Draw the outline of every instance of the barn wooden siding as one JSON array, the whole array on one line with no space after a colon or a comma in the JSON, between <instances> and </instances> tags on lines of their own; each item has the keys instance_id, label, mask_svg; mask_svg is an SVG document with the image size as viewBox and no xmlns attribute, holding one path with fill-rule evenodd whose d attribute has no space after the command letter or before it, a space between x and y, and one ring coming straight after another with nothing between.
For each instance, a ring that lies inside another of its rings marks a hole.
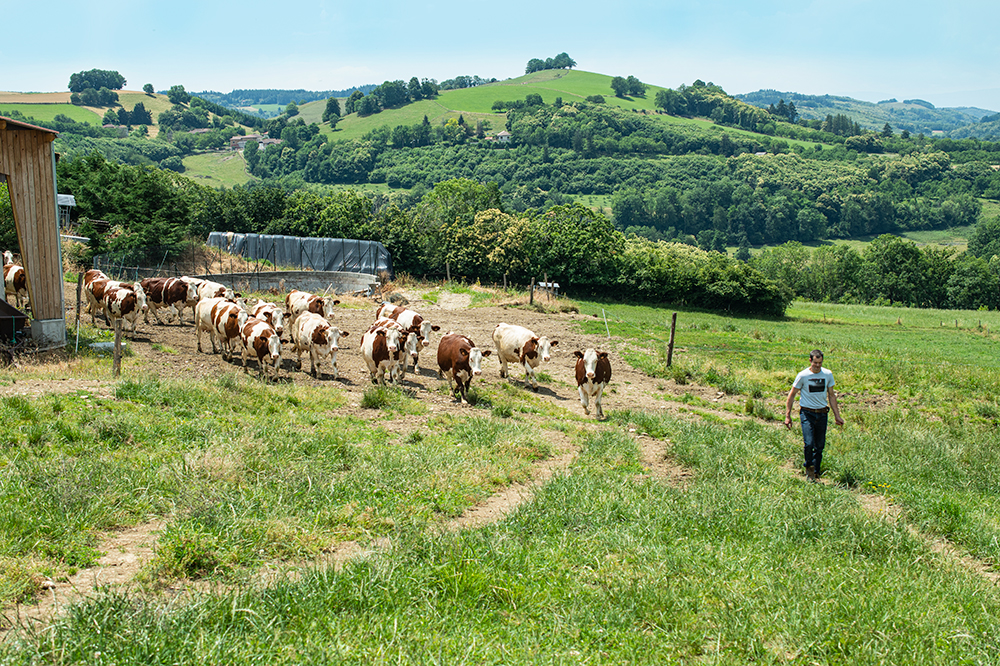
<instances>
[{"instance_id":1,"label":"barn wooden siding","mask_svg":"<svg viewBox=\"0 0 1000 666\"><path fill-rule=\"evenodd\" d=\"M61 251L58 225L57 196L53 142L58 132L0 117L0 172L6 175L20 247L21 260L25 270L33 319L48 320L64 319L65 315Z\"/></svg>"}]
</instances>

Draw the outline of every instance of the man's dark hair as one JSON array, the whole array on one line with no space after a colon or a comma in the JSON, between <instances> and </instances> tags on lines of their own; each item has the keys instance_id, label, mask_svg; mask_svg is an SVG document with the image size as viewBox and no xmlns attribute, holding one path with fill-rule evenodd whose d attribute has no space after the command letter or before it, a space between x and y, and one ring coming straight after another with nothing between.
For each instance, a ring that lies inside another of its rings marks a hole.
<instances>
[{"instance_id":1,"label":"man's dark hair","mask_svg":"<svg viewBox=\"0 0 1000 666\"><path fill-rule=\"evenodd\" d=\"M823 358L823 354L820 350L816 349L815 349L810 352L810 359L817 358Z\"/></svg>"}]
</instances>

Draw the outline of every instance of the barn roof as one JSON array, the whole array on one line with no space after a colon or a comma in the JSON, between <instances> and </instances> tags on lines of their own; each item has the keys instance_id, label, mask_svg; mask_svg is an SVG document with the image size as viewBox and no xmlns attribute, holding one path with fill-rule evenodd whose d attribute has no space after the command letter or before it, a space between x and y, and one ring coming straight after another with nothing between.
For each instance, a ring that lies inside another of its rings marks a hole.
<instances>
[{"instance_id":1,"label":"barn roof","mask_svg":"<svg viewBox=\"0 0 1000 666\"><path fill-rule=\"evenodd\" d=\"M6 127L35 130L50 133L54 135L60 134L57 131L42 127L33 125L9 118L4 116L0 116L0 129L4 129Z\"/></svg>"}]
</instances>

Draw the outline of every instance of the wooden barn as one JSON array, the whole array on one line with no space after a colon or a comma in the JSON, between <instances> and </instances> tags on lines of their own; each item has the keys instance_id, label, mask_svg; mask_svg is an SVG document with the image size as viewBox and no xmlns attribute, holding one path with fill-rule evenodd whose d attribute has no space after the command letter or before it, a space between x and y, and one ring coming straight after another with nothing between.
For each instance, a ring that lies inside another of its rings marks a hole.
<instances>
[{"instance_id":1,"label":"wooden barn","mask_svg":"<svg viewBox=\"0 0 1000 666\"><path fill-rule=\"evenodd\" d=\"M63 275L57 204L54 141L57 132L0 116L0 177L7 181L19 243L21 260L26 274L30 307L32 314L31 335L42 349L66 346L66 334Z\"/></svg>"}]
</instances>

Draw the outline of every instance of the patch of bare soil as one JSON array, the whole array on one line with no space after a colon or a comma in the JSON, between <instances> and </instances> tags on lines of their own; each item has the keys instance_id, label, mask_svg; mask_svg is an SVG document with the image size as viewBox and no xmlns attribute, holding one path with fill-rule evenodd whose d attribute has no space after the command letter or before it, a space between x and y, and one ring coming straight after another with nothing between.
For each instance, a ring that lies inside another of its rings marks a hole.
<instances>
[{"instance_id":1,"label":"patch of bare soil","mask_svg":"<svg viewBox=\"0 0 1000 666\"><path fill-rule=\"evenodd\" d=\"M68 607L100 589L121 588L134 579L144 565L153 555L153 545L157 535L165 524L163 520L155 520L111 534L100 546L101 555L95 566L81 570L67 579L55 581L47 579L41 582L42 592L35 603L4 609L3 616L7 620L0 629L0 642L5 632L13 627L23 627L32 631L45 626Z\"/></svg>"}]
</instances>

